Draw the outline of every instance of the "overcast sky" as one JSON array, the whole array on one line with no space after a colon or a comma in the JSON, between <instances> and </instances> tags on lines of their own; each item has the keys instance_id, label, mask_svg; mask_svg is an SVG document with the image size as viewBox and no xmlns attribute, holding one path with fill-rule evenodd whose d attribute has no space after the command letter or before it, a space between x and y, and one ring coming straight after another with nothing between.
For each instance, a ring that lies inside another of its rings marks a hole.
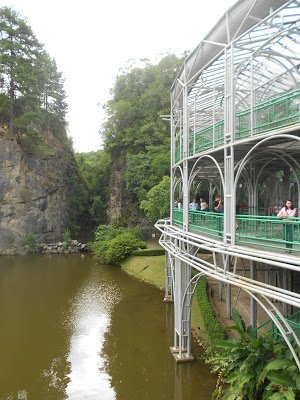
<instances>
[{"instance_id":1,"label":"overcast sky","mask_svg":"<svg viewBox=\"0 0 300 400\"><path fill-rule=\"evenodd\" d=\"M102 107L110 97L109 92L120 69L127 65L127 60L146 58L153 60L158 59L168 52L180 55L186 50L193 50L202 39L231 5L235 3L235 0L213 0L209 1L193 0L153 0L149 1L137 0L53 0L49 1L37 0L0 0L0 4L12 7L27 19L39 41L43 43L47 52L56 60L59 70L63 72L69 110L67 118L69 126L68 133L73 140L75 152L97 151L101 146L101 138L98 132L105 117Z\"/></svg>"}]
</instances>

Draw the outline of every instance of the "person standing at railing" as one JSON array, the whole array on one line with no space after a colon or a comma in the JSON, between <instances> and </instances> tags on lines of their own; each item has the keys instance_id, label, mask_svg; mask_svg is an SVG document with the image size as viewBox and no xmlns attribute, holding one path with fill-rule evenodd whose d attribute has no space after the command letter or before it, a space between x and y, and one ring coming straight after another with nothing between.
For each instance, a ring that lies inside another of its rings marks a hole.
<instances>
[{"instance_id":1,"label":"person standing at railing","mask_svg":"<svg viewBox=\"0 0 300 400\"><path fill-rule=\"evenodd\" d=\"M174 203L174 208L176 208L181 209L182 207L182 200L180 198L176 198L175 202Z\"/></svg>"},{"instance_id":2,"label":"person standing at railing","mask_svg":"<svg viewBox=\"0 0 300 400\"><path fill-rule=\"evenodd\" d=\"M197 202L196 198L193 198L193 200L189 205L189 210L194 211L199 210L199 204Z\"/></svg>"},{"instance_id":3,"label":"person standing at railing","mask_svg":"<svg viewBox=\"0 0 300 400\"><path fill-rule=\"evenodd\" d=\"M224 207L222 199L220 195L216 195L215 198L214 207L214 211L219 214L224 213ZM217 227L218 235L220 238L223 237L223 217L222 219L221 216L217 218Z\"/></svg>"},{"instance_id":4,"label":"person standing at railing","mask_svg":"<svg viewBox=\"0 0 300 400\"><path fill-rule=\"evenodd\" d=\"M203 198L200 198L200 210L203 211L208 211L208 205Z\"/></svg>"},{"instance_id":5,"label":"person standing at railing","mask_svg":"<svg viewBox=\"0 0 300 400\"><path fill-rule=\"evenodd\" d=\"M291 242L293 242L294 238L294 226L291 222L290 219L296 216L297 211L295 207L293 205L292 201L288 199L286 202L285 206L281 209L277 215L277 217L285 221L283 228L284 239L286 242L286 247L289 249L288 252L291 252L293 245Z\"/></svg>"},{"instance_id":6,"label":"person standing at railing","mask_svg":"<svg viewBox=\"0 0 300 400\"><path fill-rule=\"evenodd\" d=\"M216 195L215 199L214 210L219 213L224 213L224 207L221 196L220 195Z\"/></svg>"}]
</instances>

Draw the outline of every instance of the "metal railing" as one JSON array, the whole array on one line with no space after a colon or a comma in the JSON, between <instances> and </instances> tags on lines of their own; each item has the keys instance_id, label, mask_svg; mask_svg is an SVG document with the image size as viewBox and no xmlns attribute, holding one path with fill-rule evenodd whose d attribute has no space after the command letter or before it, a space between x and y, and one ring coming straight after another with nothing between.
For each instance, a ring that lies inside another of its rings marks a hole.
<instances>
[{"instance_id":1,"label":"metal railing","mask_svg":"<svg viewBox=\"0 0 300 400\"><path fill-rule=\"evenodd\" d=\"M291 315L286 318L285 319L288 324L294 332L299 339L300 337L300 311L297 311L297 312ZM268 332L270 332L273 336L282 337L282 336L274 322L270 319L268 319L258 326L255 330L257 332L263 328Z\"/></svg>"},{"instance_id":2,"label":"metal railing","mask_svg":"<svg viewBox=\"0 0 300 400\"><path fill-rule=\"evenodd\" d=\"M300 218L295 217L286 219L281 219L275 216L238 215L236 215L236 244L245 244L251 246L257 246L291 252L295 253L300 252ZM189 211L189 231L199 233L219 239L223 237L223 225L224 215L220 213L201 211ZM182 209L173 208L173 224L181 227L183 224L183 213Z\"/></svg>"},{"instance_id":3,"label":"metal railing","mask_svg":"<svg viewBox=\"0 0 300 400\"><path fill-rule=\"evenodd\" d=\"M300 122L300 88L269 99L262 103L255 105L251 108L239 111L235 114L236 123L235 138L237 140L260 134L283 127L295 124ZM212 149L224 145L224 120L219 120L213 124L205 127L195 132L190 132L189 139L189 156L194 155L206 150ZM175 162L182 160L182 150L178 140L178 144L175 149Z\"/></svg>"}]
</instances>

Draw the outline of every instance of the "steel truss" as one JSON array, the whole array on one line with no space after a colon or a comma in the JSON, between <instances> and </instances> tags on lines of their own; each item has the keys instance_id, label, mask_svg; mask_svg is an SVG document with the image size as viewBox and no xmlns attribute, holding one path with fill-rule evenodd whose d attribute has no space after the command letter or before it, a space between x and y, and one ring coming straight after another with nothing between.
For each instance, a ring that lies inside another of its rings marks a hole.
<instances>
[{"instance_id":1,"label":"steel truss","mask_svg":"<svg viewBox=\"0 0 300 400\"><path fill-rule=\"evenodd\" d=\"M300 0L245 0L235 3L185 61L171 89L171 173L170 220L157 221L156 227L162 232L160 243L166 250L166 286L165 301L174 301L175 314L174 341L173 350L178 361L191 359L191 335L190 318L192 297L199 278L206 275L226 285L227 291L227 317L231 312L231 287L235 286L248 293L251 299L250 311L252 322L256 319L256 304L260 305L276 326L288 345L299 368L300 363L292 344L300 345L299 340L286 321L283 314L274 305L273 300L280 301L287 310L288 305L300 309L300 294L288 289L287 283L282 287L259 281L256 276L254 263L262 263L266 268L277 267L285 275L288 271L298 273L300 265L300 259L297 255L268 250L267 244L259 249L238 244L236 226L237 194L242 190L254 215L258 213L259 186L269 175L284 171L285 196L291 193L291 181L294 186L294 198L300 208ZM224 200L224 225L213 238L195 233L189 209L191 194L197 192L203 181L207 183L210 210L213 204L213 194L218 192ZM251 278L238 274L237 260L249 260ZM173 209L174 201L178 197L182 200L181 221L176 220L176 213ZM213 262L208 262L198 257L197 253L201 248L212 252Z\"/></svg>"},{"instance_id":2,"label":"steel truss","mask_svg":"<svg viewBox=\"0 0 300 400\"><path fill-rule=\"evenodd\" d=\"M184 361L192 359L191 350L191 333L190 318L192 297L199 278L204 275L215 279L220 282L241 288L259 304L273 322L289 347L297 365L300 370L300 361L293 346L295 342L300 348L300 341L280 311L274 305L270 300L276 300L300 308L300 294L272 285L239 275L236 270L237 258L241 258L264 263L266 259L266 253L257 251L250 251L246 249L233 249L216 241L190 233L183 233L180 229L169 225L169 220L161 220L156 223L156 228L161 231L160 245L165 249L172 262L170 266L172 279L172 293L178 294L174 296L175 318L175 331L173 352L177 361ZM276 255L267 258L269 264L284 269L298 271L300 266L300 261L298 257L281 257ZM198 257L196 252L201 249L212 251L213 264ZM234 258L234 266L232 271L229 270L229 256ZM217 255L222 255L223 261L221 265L217 262ZM196 275L191 278L191 269L197 271ZM176 273L176 263L180 272ZM183 284L182 273L186 278Z\"/></svg>"}]
</instances>

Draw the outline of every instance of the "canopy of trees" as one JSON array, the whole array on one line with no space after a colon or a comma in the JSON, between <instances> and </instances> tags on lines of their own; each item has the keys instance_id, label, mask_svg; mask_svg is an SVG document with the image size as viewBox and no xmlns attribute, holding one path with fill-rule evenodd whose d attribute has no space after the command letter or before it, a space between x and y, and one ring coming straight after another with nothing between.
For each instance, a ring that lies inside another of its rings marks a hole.
<instances>
[{"instance_id":1,"label":"canopy of trees","mask_svg":"<svg viewBox=\"0 0 300 400\"><path fill-rule=\"evenodd\" d=\"M126 204L123 210L123 216L129 214L125 208L143 211L149 220L153 221L157 217L166 217L169 209L169 179L163 177L169 175L170 163L170 125L161 119L161 115L170 114L170 88L182 63L182 59L174 55L167 55L156 66L147 62L144 67L123 70L116 78L114 87L111 91L111 99L105 106L107 120L101 129L104 145L104 149L98 152L82 153L76 156L82 174L91 190L92 201L94 205L91 210L92 214L97 215L95 222L104 223L104 212L109 201L111 186L117 184L110 179L117 164L122 166L121 177L122 185L125 189L125 193L122 192L122 197L126 197ZM155 197L158 193L160 195L159 206L155 205ZM97 214L96 207L97 203L100 207ZM129 221L123 218L124 225ZM150 190L157 185L157 190ZM143 200L143 208L139 207Z\"/></svg>"},{"instance_id":2,"label":"canopy of trees","mask_svg":"<svg viewBox=\"0 0 300 400\"><path fill-rule=\"evenodd\" d=\"M0 7L0 123L8 125L11 139L21 133L31 136L31 140L38 139L38 128L50 128L55 135L62 137L65 133L65 116L67 108L63 86L62 74L57 71L56 63L46 52L35 36L30 27L15 11L7 7Z\"/></svg>"},{"instance_id":3,"label":"canopy of trees","mask_svg":"<svg viewBox=\"0 0 300 400\"><path fill-rule=\"evenodd\" d=\"M130 71L126 71L116 78L115 85L112 91L112 98L105 107L108 117L107 121L103 127L102 133L105 147L111 154L112 161L115 157L124 157L124 180L128 195L132 202L140 202L146 199L147 192L161 181L162 177L169 174L170 164L170 143L169 124L162 120L161 115L170 114L170 88L182 63L182 59L174 55L167 55L156 65L148 64L143 68L134 68Z\"/></svg>"}]
</instances>

